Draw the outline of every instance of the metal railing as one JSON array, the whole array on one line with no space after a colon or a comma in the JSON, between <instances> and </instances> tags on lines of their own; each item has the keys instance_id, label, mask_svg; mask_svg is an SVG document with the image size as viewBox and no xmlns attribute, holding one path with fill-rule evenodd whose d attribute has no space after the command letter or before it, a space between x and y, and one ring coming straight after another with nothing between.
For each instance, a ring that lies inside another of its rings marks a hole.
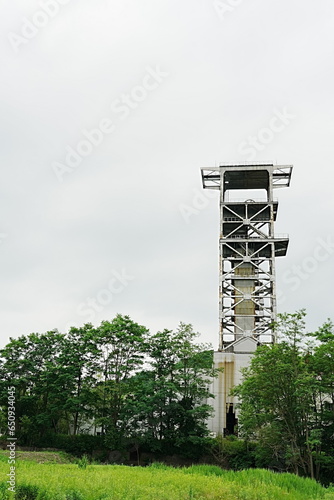
<instances>
[{"instance_id":1,"label":"metal railing","mask_svg":"<svg viewBox=\"0 0 334 500\"><path fill-rule=\"evenodd\" d=\"M246 219L242 217L223 217L223 222L230 222L239 221L243 223L244 219L245 221ZM250 223L260 221L266 221L270 222L270 217L259 217L253 216L247 220L251 221L250 222Z\"/></svg>"},{"instance_id":2,"label":"metal railing","mask_svg":"<svg viewBox=\"0 0 334 500\"><path fill-rule=\"evenodd\" d=\"M231 235L222 236L221 240L222 239L241 239L245 240L254 239L264 240L271 239L277 240L278 239L288 239L290 235L286 234L275 234L273 238L269 236L253 235L255 234L249 235L237 235L233 234Z\"/></svg>"}]
</instances>

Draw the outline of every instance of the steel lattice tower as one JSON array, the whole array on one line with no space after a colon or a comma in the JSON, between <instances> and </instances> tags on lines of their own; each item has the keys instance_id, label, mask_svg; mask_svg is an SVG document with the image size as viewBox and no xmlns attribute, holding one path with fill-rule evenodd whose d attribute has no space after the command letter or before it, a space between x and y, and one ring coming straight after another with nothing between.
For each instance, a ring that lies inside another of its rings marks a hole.
<instances>
[{"instance_id":1,"label":"steel lattice tower","mask_svg":"<svg viewBox=\"0 0 334 500\"><path fill-rule=\"evenodd\" d=\"M276 316L275 257L286 255L289 240L287 235L274 235L274 222L277 216L278 202L273 197L274 189L289 186L293 167L289 165L257 164L225 164L218 167L201 169L203 186L206 189L215 189L220 191L220 291L219 295L220 337L219 351L234 352L238 344L245 338L252 339L258 344L275 342L275 335L272 329L272 324ZM241 199L228 199L237 190L248 191L251 196L253 190L265 190L266 194L262 200L252 199L248 195Z\"/></svg>"}]
</instances>

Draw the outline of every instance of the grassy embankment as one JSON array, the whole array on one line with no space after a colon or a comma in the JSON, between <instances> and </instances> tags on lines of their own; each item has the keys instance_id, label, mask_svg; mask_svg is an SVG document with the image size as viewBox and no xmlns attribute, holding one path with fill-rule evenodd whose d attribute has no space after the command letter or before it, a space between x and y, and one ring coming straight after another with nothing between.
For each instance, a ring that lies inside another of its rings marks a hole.
<instances>
[{"instance_id":1,"label":"grassy embankment","mask_svg":"<svg viewBox=\"0 0 334 500\"><path fill-rule=\"evenodd\" d=\"M57 458L51 453L51 462L38 463L40 459L45 462L45 452L44 456L36 454L35 461L25 460L24 456L18 457L16 473L17 481L16 500L186 500L295 500L311 500L315 499L334 500L334 489L327 490L312 480L300 478L290 474L277 474L264 470L224 471L214 466L194 466L189 468L175 469L157 464L146 468L122 466L90 465L85 468L79 468L77 464L55 463L64 461L64 457ZM0 500L8 499L5 482L8 471L7 458L1 453L0 458Z\"/></svg>"}]
</instances>

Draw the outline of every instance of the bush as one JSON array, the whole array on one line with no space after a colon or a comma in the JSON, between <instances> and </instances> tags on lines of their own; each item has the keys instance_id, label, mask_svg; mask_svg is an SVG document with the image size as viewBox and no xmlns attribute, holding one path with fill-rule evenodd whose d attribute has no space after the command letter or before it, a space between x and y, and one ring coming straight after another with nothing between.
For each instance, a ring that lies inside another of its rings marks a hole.
<instances>
[{"instance_id":1,"label":"bush","mask_svg":"<svg viewBox=\"0 0 334 500\"><path fill-rule=\"evenodd\" d=\"M240 470L255 467L255 452L257 447L256 443L248 442L245 441L232 436L225 438L219 436L216 438L212 439L209 445L209 450L210 454L218 464L220 466L226 469Z\"/></svg>"},{"instance_id":2,"label":"bush","mask_svg":"<svg viewBox=\"0 0 334 500\"><path fill-rule=\"evenodd\" d=\"M282 450L275 450L266 443L264 442L259 442L256 447L254 454L256 468L264 468L274 470L281 472L287 472L287 466L284 454Z\"/></svg>"},{"instance_id":3,"label":"bush","mask_svg":"<svg viewBox=\"0 0 334 500\"><path fill-rule=\"evenodd\" d=\"M78 467L84 469L86 469L89 464L89 460L86 454L84 454L81 459L78 460Z\"/></svg>"},{"instance_id":4,"label":"bush","mask_svg":"<svg viewBox=\"0 0 334 500\"><path fill-rule=\"evenodd\" d=\"M76 456L81 456L85 454L92 455L94 450L99 450L104 448L104 441L102 436L84 435L85 434L72 436L59 434L49 434L35 441L34 446L41 448L54 448L59 449Z\"/></svg>"},{"instance_id":5,"label":"bush","mask_svg":"<svg viewBox=\"0 0 334 500\"><path fill-rule=\"evenodd\" d=\"M161 440L155 439L144 439L140 446L140 452L152 453L163 460L165 456L175 455L195 461L198 461L206 452L211 440L205 437L191 436L171 440L165 439ZM129 441L129 446L131 446L131 441Z\"/></svg>"},{"instance_id":6,"label":"bush","mask_svg":"<svg viewBox=\"0 0 334 500\"><path fill-rule=\"evenodd\" d=\"M22 484L16 487L15 500L36 500L38 496L39 492L39 488L37 486L33 485L26 484Z\"/></svg>"},{"instance_id":7,"label":"bush","mask_svg":"<svg viewBox=\"0 0 334 500\"><path fill-rule=\"evenodd\" d=\"M178 441L176 451L176 453L182 457L191 459L195 461L199 460L205 453L206 450L210 443L210 439L206 437L189 436Z\"/></svg>"}]
</instances>

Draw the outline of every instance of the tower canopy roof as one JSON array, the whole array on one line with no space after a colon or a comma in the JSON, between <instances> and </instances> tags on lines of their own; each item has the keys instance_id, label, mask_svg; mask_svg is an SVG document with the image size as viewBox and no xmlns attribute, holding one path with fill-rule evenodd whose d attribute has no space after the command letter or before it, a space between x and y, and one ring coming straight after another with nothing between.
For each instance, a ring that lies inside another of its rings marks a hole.
<instances>
[{"instance_id":1,"label":"tower canopy roof","mask_svg":"<svg viewBox=\"0 0 334 500\"><path fill-rule=\"evenodd\" d=\"M223 164L218 167L203 167L201 170L203 187L211 189L220 189L227 190L238 189L242 190L247 189L268 189L271 177L273 188L288 187L290 184L292 169L292 165L277 165L266 163L259 163L257 164Z\"/></svg>"}]
</instances>

